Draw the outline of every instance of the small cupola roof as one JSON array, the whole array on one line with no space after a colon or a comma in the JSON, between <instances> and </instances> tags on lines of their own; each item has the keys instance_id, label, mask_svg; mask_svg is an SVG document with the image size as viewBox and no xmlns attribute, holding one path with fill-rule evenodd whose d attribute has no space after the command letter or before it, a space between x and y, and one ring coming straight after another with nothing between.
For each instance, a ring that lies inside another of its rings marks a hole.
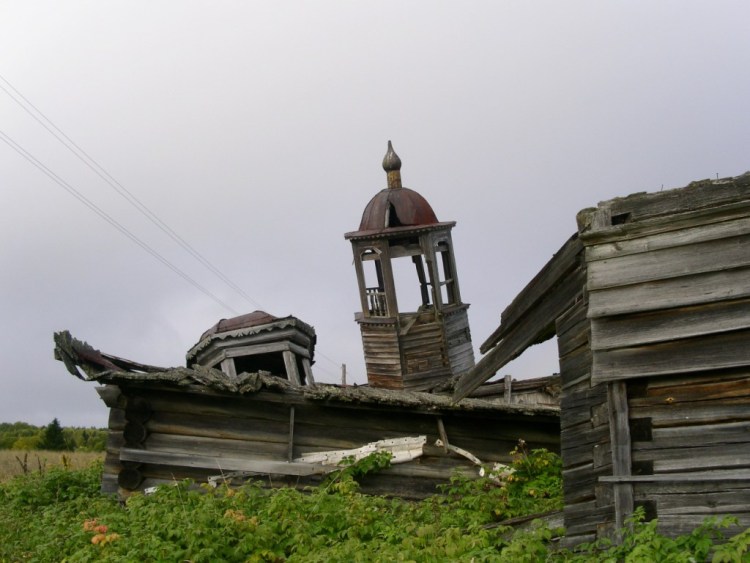
<instances>
[{"instance_id":1,"label":"small cupola roof","mask_svg":"<svg viewBox=\"0 0 750 563\"><path fill-rule=\"evenodd\" d=\"M388 141L388 150L383 160L383 167L387 174L388 187L382 190L373 197L367 205L363 213L359 231L382 231L387 229L403 227L414 227L439 224L439 222L433 210L427 200L414 190L402 187L400 170L401 166L401 160L393 149L391 141Z\"/></svg>"},{"instance_id":2,"label":"small cupola roof","mask_svg":"<svg viewBox=\"0 0 750 563\"><path fill-rule=\"evenodd\" d=\"M202 334L200 340L215 334L227 332L234 330L259 326L268 324L278 320L278 318L263 311L257 310L253 312L228 319L222 319Z\"/></svg>"},{"instance_id":3,"label":"small cupola roof","mask_svg":"<svg viewBox=\"0 0 750 563\"><path fill-rule=\"evenodd\" d=\"M221 319L202 334L198 342L188 350L186 356L187 366L197 363L205 366L204 361L214 361L215 351L237 347L246 347L259 339L265 343L289 341L307 350L307 357L312 363L314 352L314 348L317 338L313 327L293 316L279 317L270 314L264 311L257 310L253 312L228 319Z\"/></svg>"}]
</instances>

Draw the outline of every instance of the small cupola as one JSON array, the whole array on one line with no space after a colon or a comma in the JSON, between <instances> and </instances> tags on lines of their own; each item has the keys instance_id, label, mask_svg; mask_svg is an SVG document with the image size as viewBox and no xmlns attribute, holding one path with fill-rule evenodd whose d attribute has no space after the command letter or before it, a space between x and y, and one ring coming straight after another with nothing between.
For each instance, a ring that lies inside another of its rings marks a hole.
<instances>
[{"instance_id":1,"label":"small cupola","mask_svg":"<svg viewBox=\"0 0 750 563\"><path fill-rule=\"evenodd\" d=\"M262 311L254 312L229 319L222 319L202 334L199 341L187 352L186 359L188 368L195 364L219 369L232 379L242 372L252 373L264 370L298 385L315 384L311 368L313 361L316 335L313 327L292 316L279 318Z\"/></svg>"},{"instance_id":2,"label":"small cupola","mask_svg":"<svg viewBox=\"0 0 750 563\"><path fill-rule=\"evenodd\" d=\"M386 174L387 186L375 195L366 206L358 230L345 235L352 245L362 311L354 314L362 333L369 385L397 389L431 389L454 374L463 373L475 364L468 323L467 306L461 300L451 235L455 222L440 222L427 200L417 192L402 185L401 172L402 163L390 142L382 164Z\"/></svg>"}]
</instances>

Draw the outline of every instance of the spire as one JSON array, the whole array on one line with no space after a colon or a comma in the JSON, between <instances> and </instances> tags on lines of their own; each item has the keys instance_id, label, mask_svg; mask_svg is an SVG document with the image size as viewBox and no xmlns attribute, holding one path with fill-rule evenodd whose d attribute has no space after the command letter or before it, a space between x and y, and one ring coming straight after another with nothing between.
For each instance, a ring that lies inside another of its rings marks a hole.
<instances>
[{"instance_id":1,"label":"spire","mask_svg":"<svg viewBox=\"0 0 750 563\"><path fill-rule=\"evenodd\" d=\"M382 165L387 174L387 178L388 188L394 189L398 189L402 187L401 182L401 177L400 173L401 163L400 159L393 149L390 139L388 142L388 150L383 160Z\"/></svg>"}]
</instances>

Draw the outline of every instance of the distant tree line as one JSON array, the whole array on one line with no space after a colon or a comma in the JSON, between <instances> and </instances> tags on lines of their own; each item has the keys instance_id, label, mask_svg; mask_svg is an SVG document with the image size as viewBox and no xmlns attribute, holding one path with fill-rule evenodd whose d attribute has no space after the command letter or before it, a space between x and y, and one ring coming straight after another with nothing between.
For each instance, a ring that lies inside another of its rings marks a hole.
<instances>
[{"instance_id":1,"label":"distant tree line","mask_svg":"<svg viewBox=\"0 0 750 563\"><path fill-rule=\"evenodd\" d=\"M82 451L104 451L106 446L107 430L91 427L87 428L77 427L62 427L56 417L49 425L38 427L24 422L6 423L0 423L0 449L27 450Z\"/></svg>"}]
</instances>

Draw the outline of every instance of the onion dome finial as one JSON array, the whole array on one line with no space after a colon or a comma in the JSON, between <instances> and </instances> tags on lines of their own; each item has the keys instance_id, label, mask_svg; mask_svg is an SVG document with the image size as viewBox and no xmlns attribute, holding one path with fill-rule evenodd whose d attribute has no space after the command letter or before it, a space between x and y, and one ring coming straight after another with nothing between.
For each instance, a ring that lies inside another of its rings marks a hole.
<instances>
[{"instance_id":1,"label":"onion dome finial","mask_svg":"<svg viewBox=\"0 0 750 563\"><path fill-rule=\"evenodd\" d=\"M392 143L389 139L388 144L388 150L383 160L382 165L387 174L388 188L397 189L402 187L400 171L401 167L401 160L395 152L392 146Z\"/></svg>"}]
</instances>

